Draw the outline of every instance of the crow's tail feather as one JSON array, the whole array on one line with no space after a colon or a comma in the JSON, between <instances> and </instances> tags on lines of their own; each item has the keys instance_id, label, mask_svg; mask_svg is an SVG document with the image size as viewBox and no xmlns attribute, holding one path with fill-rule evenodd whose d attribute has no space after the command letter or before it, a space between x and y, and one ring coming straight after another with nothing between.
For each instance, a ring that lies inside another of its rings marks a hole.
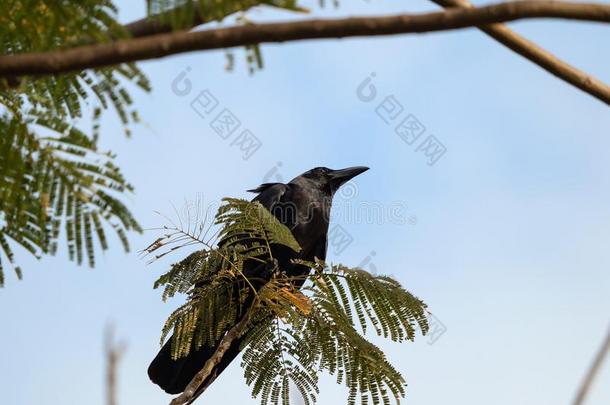
<instances>
[{"instance_id":1,"label":"crow's tail feather","mask_svg":"<svg viewBox=\"0 0 610 405\"><path fill-rule=\"evenodd\" d=\"M164 345L150 365L148 369L149 378L166 392L170 394L178 394L184 391L186 387L195 375L202 369L206 362L215 353L216 347L203 346L197 350L191 352L188 356L174 360L171 357L171 351L172 337ZM222 359L210 375L212 378L216 378L231 362L239 353L240 349L241 339L236 339L225 353ZM208 381L204 381L202 386L206 386Z\"/></svg>"}]
</instances>

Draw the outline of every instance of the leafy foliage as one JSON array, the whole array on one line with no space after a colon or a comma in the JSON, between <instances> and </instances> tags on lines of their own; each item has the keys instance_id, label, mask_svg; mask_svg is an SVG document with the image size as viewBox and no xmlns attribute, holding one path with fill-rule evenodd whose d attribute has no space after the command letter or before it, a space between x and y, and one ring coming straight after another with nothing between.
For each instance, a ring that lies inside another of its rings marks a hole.
<instances>
[{"instance_id":1,"label":"leafy foliage","mask_svg":"<svg viewBox=\"0 0 610 405\"><path fill-rule=\"evenodd\" d=\"M205 21L221 21L229 15L236 13L242 13L256 6L266 6L298 12L305 12L308 10L299 6L296 0L196 0L147 0L147 6L148 14L161 17L161 21L170 22L175 29L182 29L190 26L195 16L205 16Z\"/></svg>"},{"instance_id":2,"label":"leafy foliage","mask_svg":"<svg viewBox=\"0 0 610 405\"><path fill-rule=\"evenodd\" d=\"M62 235L71 258L79 263L86 261L92 267L95 262L95 240L103 250L108 248L106 233L109 227L118 235L125 249L129 248L125 231L141 229L119 196L133 190L113 163L114 155L98 151L97 144L100 117L103 110L113 107L129 135L129 126L138 120L127 85L149 90L148 80L135 65L126 64L111 67L48 77L27 77L1 81L0 86L0 248L0 261L14 262L13 248L18 245L37 257L55 253ZM50 50L69 47L85 42L104 42L129 35L116 20L116 9L109 0L85 0L80 2L7 0L0 3L0 48L3 54ZM89 110L93 121L92 131L88 135L73 124ZM0 263L0 286L4 280L3 268ZM21 271L17 265L15 270L20 279Z\"/></svg>"},{"instance_id":3,"label":"leafy foliage","mask_svg":"<svg viewBox=\"0 0 610 405\"><path fill-rule=\"evenodd\" d=\"M213 247L213 239L200 238L204 225L195 226L196 232L173 225L163 228L170 231L152 243L145 251L157 258L184 246L201 243L204 247L176 264L155 283L155 288L164 287L163 299L179 293L187 294L188 300L169 317L163 329L161 342L173 331L172 352L175 358L186 356L192 350L205 345L215 347L230 328L243 316L246 307L254 311L248 332L244 336L243 368L247 384L251 386L253 397L259 396L262 404L288 404L291 383L296 387L306 404L314 404L318 393L318 373L323 369L336 376L338 383L344 383L349 392L348 403L390 403L392 397L398 402L405 394L405 380L389 362L382 351L363 337L371 327L379 335L398 342L414 339L418 328L424 335L428 329L426 305L390 277L373 275L361 269L301 261L294 263L310 267L310 273L302 277L290 276L279 267L272 256L272 244L280 244L299 250L290 231L258 203L235 199L225 199L215 218L220 229L214 233L221 241ZM246 274L244 264L251 260L261 261L260 271L255 274Z\"/></svg>"},{"instance_id":4,"label":"leafy foliage","mask_svg":"<svg viewBox=\"0 0 610 405\"><path fill-rule=\"evenodd\" d=\"M160 277L155 284L155 288L164 286L163 299L173 297L176 293L188 294L189 300L169 317L164 327L161 339L163 341L169 332L174 331L173 349L172 353L175 358L187 355L194 344L196 349L207 343L214 345L230 325L234 323L238 314L238 305L244 304L255 289L250 280L244 276L244 263L250 259L265 264L264 258L271 256L271 245L275 243L283 244L297 250L299 247L291 232L260 204L238 199L225 199L225 205L221 206L216 217L216 223L224 225L218 232L214 232L208 241L203 234L203 227L199 227L199 231L184 230L173 224L164 228L168 233L154 241L145 251L149 253L165 251L155 256L155 260L177 249L196 243L204 245L208 248L191 254L185 259L173 265L169 272ZM212 248L213 240L221 238L220 247ZM246 245L241 242L251 237L252 243Z\"/></svg>"},{"instance_id":5,"label":"leafy foliage","mask_svg":"<svg viewBox=\"0 0 610 405\"><path fill-rule=\"evenodd\" d=\"M10 54L37 51L46 51L66 48L88 42L107 42L113 39L127 37L128 33L124 29L116 20L116 9L110 0L87 0L76 3L67 1L37 1L7 0L0 3L0 46L3 54ZM125 64L117 66L42 78L25 78L12 83L8 82L3 83L0 103L10 114L27 116L43 113L51 116L74 119L83 116L82 103L94 97L94 113L97 118L100 110L113 106L124 125L138 120L137 112L130 110L132 100L125 86L125 81L132 82L141 89L149 90L148 80L134 64Z\"/></svg>"},{"instance_id":6,"label":"leafy foliage","mask_svg":"<svg viewBox=\"0 0 610 405\"><path fill-rule=\"evenodd\" d=\"M8 237L35 255L55 252L60 229L65 229L70 258L81 264L85 255L89 265L93 266L95 261L93 239L95 235L102 249L107 249L106 233L101 221L110 224L128 249L125 231L132 229L139 230L139 226L127 209L113 194L132 190L112 161L112 155L97 153L91 140L75 128L66 127L60 120L40 117L26 124L14 118L3 117L0 121L0 173L0 207L5 224L0 230L1 248L10 261L14 260ZM35 135L30 127L36 127L40 130L51 130L49 136ZM21 271L16 267L19 276Z\"/></svg>"},{"instance_id":7,"label":"leafy foliage","mask_svg":"<svg viewBox=\"0 0 610 405\"><path fill-rule=\"evenodd\" d=\"M226 204L220 207L216 219L216 223L225 225L220 232L219 236L223 239L223 244L234 245L241 245L245 239L250 241L248 248L257 250L264 247L268 249L262 253L271 255L270 245L275 243L285 245L296 251L300 251L300 247L289 229L281 223L264 207L259 203L253 203L240 199L226 198Z\"/></svg>"}]
</instances>

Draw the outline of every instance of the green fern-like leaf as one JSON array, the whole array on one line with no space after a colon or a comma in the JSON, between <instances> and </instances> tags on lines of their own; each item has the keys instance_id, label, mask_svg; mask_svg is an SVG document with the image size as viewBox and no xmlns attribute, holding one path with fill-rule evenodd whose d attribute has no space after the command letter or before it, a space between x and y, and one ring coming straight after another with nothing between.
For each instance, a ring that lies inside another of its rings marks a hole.
<instances>
[{"instance_id":1,"label":"green fern-like leaf","mask_svg":"<svg viewBox=\"0 0 610 405\"><path fill-rule=\"evenodd\" d=\"M307 282L300 290L296 287L302 279L292 278L276 266L270 245L281 244L299 250L289 229L280 223L259 203L235 199L225 199L215 218L216 225L220 226L218 246L213 246L210 241L200 237L202 227L188 225L187 230L167 226L168 233L151 244L146 251L159 257L194 243L204 247L171 267L170 271L159 278L154 287L164 287L163 299L182 293L187 295L187 301L170 316L162 330L162 341L172 332L172 355L176 358L186 356L192 350L205 345L214 347L245 313L253 314L242 344L244 377L254 396L260 398L262 404L289 405L291 386L295 386L306 405L315 404L318 392L318 376L321 369L337 377L337 382L345 385L348 392L347 403L380 404L398 403L405 394L405 380L380 349L365 338L367 329L372 325L378 334L398 342L414 339L417 329L424 334L428 331L426 305L406 290L394 279L369 273L361 269L315 262L294 261L313 270L306 276ZM266 269L275 269L261 286L256 274L244 275L244 264L253 260L263 263Z\"/></svg>"},{"instance_id":2,"label":"green fern-like leaf","mask_svg":"<svg viewBox=\"0 0 610 405\"><path fill-rule=\"evenodd\" d=\"M110 229L118 236L124 248L129 249L126 233L131 230L139 231L140 227L121 200L121 196L133 190L113 163L113 155L96 150L101 112L113 108L129 134L129 126L139 120L128 90L134 87L149 91L148 80L133 63L109 67L46 77L24 77L0 83L0 237L0 260L15 265L14 246L19 246L37 257L56 252L61 236L65 236L69 257L79 263L95 264L97 245L103 250L108 248L106 234ZM129 35L116 19L116 9L110 0L88 0L73 2L7 0L0 3L0 49L3 54L11 54L69 48L85 42L105 42ZM87 114L88 106L92 108L94 127L92 134L86 134L74 126L73 122ZM0 264L0 286L5 279ZM17 276L21 276L20 267L14 266Z\"/></svg>"},{"instance_id":3,"label":"green fern-like leaf","mask_svg":"<svg viewBox=\"0 0 610 405\"><path fill-rule=\"evenodd\" d=\"M95 240L103 250L107 248L105 225L120 235L129 230L141 231L139 225L117 195L132 190L117 167L113 165L111 156L98 152L94 141L75 128L65 126L60 119L38 116L20 120L5 114L0 120L0 171L0 210L5 226L0 229L2 251L9 262L13 262L14 256L8 239L36 256L54 253L60 234L60 229L64 228L70 256L80 264L86 259L92 267L95 262ZM45 137L36 133L45 131Z\"/></svg>"},{"instance_id":4,"label":"green fern-like leaf","mask_svg":"<svg viewBox=\"0 0 610 405\"><path fill-rule=\"evenodd\" d=\"M217 224L224 224L219 236L231 244L237 244L244 240L253 241L259 241L254 246L258 247L273 244L281 244L287 246L296 251L300 251L300 247L293 235L291 231L258 202L253 203L240 199L227 198L223 200L226 203L220 207L217 217Z\"/></svg>"}]
</instances>

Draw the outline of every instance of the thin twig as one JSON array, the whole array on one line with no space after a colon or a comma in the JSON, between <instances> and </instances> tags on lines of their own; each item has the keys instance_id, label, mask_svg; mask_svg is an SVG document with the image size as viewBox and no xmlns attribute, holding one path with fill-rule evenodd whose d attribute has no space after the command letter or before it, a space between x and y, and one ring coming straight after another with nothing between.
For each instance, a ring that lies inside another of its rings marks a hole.
<instances>
[{"instance_id":1,"label":"thin twig","mask_svg":"<svg viewBox=\"0 0 610 405\"><path fill-rule=\"evenodd\" d=\"M584 379L572 404L575 405L580 405L584 404L584 402L595 378L599 372L606 356L610 350L610 327L603 343L595 357Z\"/></svg>"},{"instance_id":2,"label":"thin twig","mask_svg":"<svg viewBox=\"0 0 610 405\"><path fill-rule=\"evenodd\" d=\"M199 235L195 235L195 229L192 233L183 229L182 222L178 214L180 225L178 228L170 219L166 217L172 224L172 227L164 226L160 229L173 232L156 240L140 253L141 259L163 247L166 247L173 243L180 243L178 246L174 246L162 253L154 256L148 263L148 265L159 259L176 250L189 246L199 244L203 245L208 250L213 250L223 258L231 267L235 271L244 279L256 297L258 294L257 290L248 278L243 272L228 256L223 253L221 249L216 249L206 241L199 238ZM165 238L166 242L162 242Z\"/></svg>"},{"instance_id":3,"label":"thin twig","mask_svg":"<svg viewBox=\"0 0 610 405\"><path fill-rule=\"evenodd\" d=\"M535 43L520 35L513 31L503 24L491 24L477 27L482 31L518 54L529 60L560 79L574 86L598 99L606 104L610 104L610 87L594 77L572 66L541 47ZM448 8L454 7L471 8L475 7L467 0L430 0L443 7Z\"/></svg>"},{"instance_id":4,"label":"thin twig","mask_svg":"<svg viewBox=\"0 0 610 405\"><path fill-rule=\"evenodd\" d=\"M116 41L111 43L76 47L68 50L0 56L0 77L54 74L141 60L153 59L175 54L200 50L216 49L261 43L277 43L297 40L420 33L457 29L529 18L554 18L603 22L610 23L610 5L590 3L568 3L543 0L509 2L475 8L453 8L440 12L420 14L406 14L383 17L360 17L257 24L211 29L194 32L176 32Z\"/></svg>"}]
</instances>

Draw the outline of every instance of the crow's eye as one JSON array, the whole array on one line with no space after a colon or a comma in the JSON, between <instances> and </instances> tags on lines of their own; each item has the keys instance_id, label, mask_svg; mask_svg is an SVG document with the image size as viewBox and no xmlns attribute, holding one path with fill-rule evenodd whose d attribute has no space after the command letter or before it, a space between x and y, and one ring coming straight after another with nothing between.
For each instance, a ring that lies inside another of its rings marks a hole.
<instances>
[{"instance_id":1,"label":"crow's eye","mask_svg":"<svg viewBox=\"0 0 610 405\"><path fill-rule=\"evenodd\" d=\"M324 176L329 173L329 169L328 169L324 167L316 167L305 173L304 176L314 178L319 178Z\"/></svg>"}]
</instances>

